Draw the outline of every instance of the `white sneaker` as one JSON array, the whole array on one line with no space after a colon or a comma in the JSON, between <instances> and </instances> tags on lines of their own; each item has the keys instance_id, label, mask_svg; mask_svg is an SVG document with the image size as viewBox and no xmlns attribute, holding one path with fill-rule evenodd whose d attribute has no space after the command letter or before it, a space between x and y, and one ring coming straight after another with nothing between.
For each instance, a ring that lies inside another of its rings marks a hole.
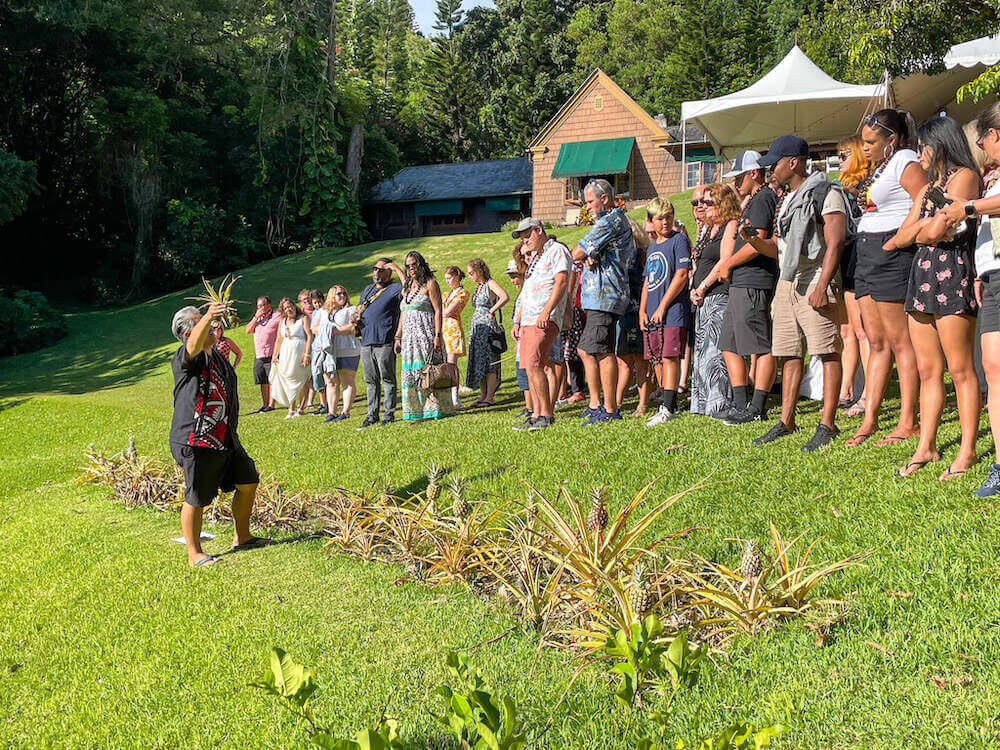
<instances>
[{"instance_id":1,"label":"white sneaker","mask_svg":"<svg viewBox=\"0 0 1000 750\"><path fill-rule=\"evenodd\" d=\"M654 427L665 423L675 418L677 414L668 410L665 406L660 406L656 414L646 422L646 427Z\"/></svg>"},{"instance_id":2,"label":"white sneaker","mask_svg":"<svg viewBox=\"0 0 1000 750\"><path fill-rule=\"evenodd\" d=\"M555 401L554 406L555 409L560 409L568 405L568 399L559 399Z\"/></svg>"}]
</instances>

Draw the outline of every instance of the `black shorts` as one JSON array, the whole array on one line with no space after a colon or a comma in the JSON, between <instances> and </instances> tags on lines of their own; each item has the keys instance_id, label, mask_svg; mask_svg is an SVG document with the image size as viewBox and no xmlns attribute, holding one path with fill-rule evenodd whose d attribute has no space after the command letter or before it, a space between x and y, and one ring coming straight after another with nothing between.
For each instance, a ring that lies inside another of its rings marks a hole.
<instances>
[{"instance_id":1,"label":"black shorts","mask_svg":"<svg viewBox=\"0 0 1000 750\"><path fill-rule=\"evenodd\" d=\"M840 264L842 287L843 291L848 292L854 292L856 284L855 278L856 274L857 264L856 242L853 239L848 242L843 251Z\"/></svg>"},{"instance_id":2,"label":"black shorts","mask_svg":"<svg viewBox=\"0 0 1000 750\"><path fill-rule=\"evenodd\" d=\"M609 312L594 310L587 310L585 324L577 347L584 352L591 355L602 354L615 354L615 340L616 326L619 316Z\"/></svg>"},{"instance_id":3,"label":"black shorts","mask_svg":"<svg viewBox=\"0 0 1000 750\"><path fill-rule=\"evenodd\" d=\"M638 311L623 314L618 324L618 332L616 352L618 356L629 355L643 355L643 338L639 323Z\"/></svg>"},{"instance_id":4,"label":"black shorts","mask_svg":"<svg viewBox=\"0 0 1000 750\"><path fill-rule=\"evenodd\" d=\"M854 278L854 291L857 299L867 296L878 302L901 302L906 298L911 268L914 256L913 248L902 250L886 251L882 246L897 233L893 230L886 232L864 232L857 235L855 247L856 263Z\"/></svg>"},{"instance_id":5,"label":"black shorts","mask_svg":"<svg viewBox=\"0 0 1000 750\"><path fill-rule=\"evenodd\" d=\"M772 346L771 304L774 294L773 290L747 288L730 286L729 301L726 309L718 342L718 346L721 351L733 352L741 356L770 354Z\"/></svg>"},{"instance_id":6,"label":"black shorts","mask_svg":"<svg viewBox=\"0 0 1000 750\"><path fill-rule=\"evenodd\" d=\"M220 489L225 492L233 491L236 485L256 484L260 479L254 462L240 444L232 450L218 451L207 448L170 444L171 452L174 458L183 471L185 482L185 503L194 507L202 508L208 506L216 497Z\"/></svg>"},{"instance_id":7,"label":"black shorts","mask_svg":"<svg viewBox=\"0 0 1000 750\"><path fill-rule=\"evenodd\" d=\"M982 305L978 314L980 327L980 334L995 333L1000 332L1000 272L992 271L983 275L982 300Z\"/></svg>"},{"instance_id":8,"label":"black shorts","mask_svg":"<svg viewBox=\"0 0 1000 750\"><path fill-rule=\"evenodd\" d=\"M272 357L255 358L253 366L254 383L257 385L265 385L269 384L269 374L272 358Z\"/></svg>"}]
</instances>

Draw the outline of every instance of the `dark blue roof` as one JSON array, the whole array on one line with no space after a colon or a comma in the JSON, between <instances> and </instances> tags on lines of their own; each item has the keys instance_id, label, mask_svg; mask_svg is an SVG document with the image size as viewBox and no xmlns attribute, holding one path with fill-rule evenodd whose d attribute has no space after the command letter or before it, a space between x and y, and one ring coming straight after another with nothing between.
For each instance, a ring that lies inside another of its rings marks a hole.
<instances>
[{"instance_id":1,"label":"dark blue roof","mask_svg":"<svg viewBox=\"0 0 1000 750\"><path fill-rule=\"evenodd\" d=\"M532 190L532 164L528 157L508 159L416 166L402 169L392 179L384 181L373 187L369 203L393 203L530 194Z\"/></svg>"}]
</instances>

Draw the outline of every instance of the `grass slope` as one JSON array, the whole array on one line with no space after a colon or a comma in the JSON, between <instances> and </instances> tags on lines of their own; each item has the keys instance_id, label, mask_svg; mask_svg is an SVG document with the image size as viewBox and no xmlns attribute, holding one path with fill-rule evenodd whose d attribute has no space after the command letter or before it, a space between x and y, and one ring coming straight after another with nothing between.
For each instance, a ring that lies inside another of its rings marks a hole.
<instances>
[{"instance_id":1,"label":"grass slope","mask_svg":"<svg viewBox=\"0 0 1000 750\"><path fill-rule=\"evenodd\" d=\"M48 350L0 362L0 565L0 746L189 747L303 746L303 736L279 709L245 685L261 675L272 644L319 671L316 711L344 735L374 719L386 703L409 739L442 736L425 709L437 700L430 692L442 681L445 650L473 646L503 632L512 623L462 589L393 585L398 569L320 553L318 541L287 538L288 543L234 557L208 571L190 571L172 537L179 533L176 516L126 511L107 502L105 490L71 483L87 443L115 452L134 434L141 451L165 457L171 395L169 319L190 290L125 309L72 315L69 337ZM660 474L659 493L709 482L668 511L659 531L704 525L683 547L732 561L739 555L732 537L764 536L772 519L786 535L822 536L816 559L875 551L869 563L821 586L820 595L847 597L852 614L822 649L798 622L734 643L682 700L671 724L679 738L716 730L737 717L757 717L769 696L783 690L802 702L783 748L994 747L1000 742L997 594L1000 510L969 496L977 475L942 486L931 469L906 482L893 473L913 446L835 448L819 456L798 451L817 420L815 405L806 405L801 435L760 450L749 444L760 428L740 429L689 416L653 432L636 420L584 431L568 413L542 435L511 432L514 392L507 367L502 407L433 424L354 432L361 410L346 424L329 426L310 416L286 423L280 412L245 417L240 435L261 468L293 486L359 488L384 473L399 492L423 488L425 467L432 459L471 478L473 491L487 498L522 497L525 480L552 494L563 481L574 494L604 482L614 505ZM294 294L299 288L344 283L357 295L375 257L419 249L438 270L481 254L500 275L512 242L498 234L381 243L283 258L246 269L237 296ZM471 651L482 673L518 701L532 726L541 726L569 681L573 665L563 654L538 650L530 635L514 634ZM615 706L606 678L594 668L574 686L548 733L534 746L554 748L632 748L646 721ZM248 409L258 404L247 359L240 369L242 399ZM952 409L941 434L951 456L959 427ZM969 679L965 685L939 688L927 676ZM222 527L208 551L223 551L229 531ZM235 339L252 356L249 338L237 331ZM582 230L559 230L560 239L575 240Z\"/></svg>"}]
</instances>

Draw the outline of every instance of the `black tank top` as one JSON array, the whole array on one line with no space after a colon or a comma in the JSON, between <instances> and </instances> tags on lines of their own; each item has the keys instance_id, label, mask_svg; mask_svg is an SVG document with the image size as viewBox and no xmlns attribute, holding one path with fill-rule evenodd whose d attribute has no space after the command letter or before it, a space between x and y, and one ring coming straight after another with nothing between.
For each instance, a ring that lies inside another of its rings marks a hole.
<instances>
[{"instance_id":1,"label":"black tank top","mask_svg":"<svg viewBox=\"0 0 1000 750\"><path fill-rule=\"evenodd\" d=\"M725 231L725 227L721 225L715 237L709 239L703 248L698 261L692 284L693 288L700 286L704 279L708 277L712 270L719 261L721 253L721 244ZM728 294L729 286L728 282L721 282L717 281L706 290L705 295L709 296L715 294Z\"/></svg>"}]
</instances>

